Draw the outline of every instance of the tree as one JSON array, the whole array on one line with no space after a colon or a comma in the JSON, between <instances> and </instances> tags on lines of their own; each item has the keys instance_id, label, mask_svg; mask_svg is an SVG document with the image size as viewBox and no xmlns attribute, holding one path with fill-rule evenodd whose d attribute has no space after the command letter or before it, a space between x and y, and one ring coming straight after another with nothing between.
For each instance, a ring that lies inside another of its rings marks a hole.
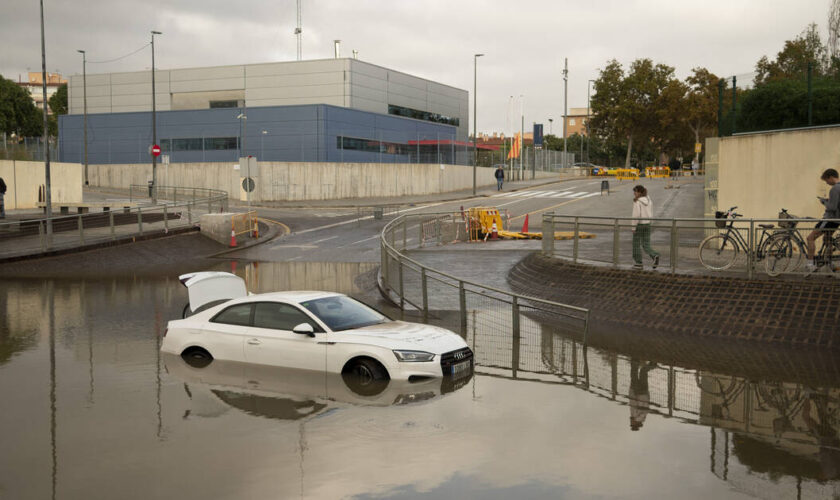
<instances>
[{"instance_id":1,"label":"tree","mask_svg":"<svg viewBox=\"0 0 840 500\"><path fill-rule=\"evenodd\" d=\"M43 134L41 112L34 104L29 94L21 87L14 82L0 77L0 132L22 136L38 136Z\"/></svg>"},{"instance_id":2,"label":"tree","mask_svg":"<svg viewBox=\"0 0 840 500\"><path fill-rule=\"evenodd\" d=\"M717 111L719 96L719 78L705 68L694 68L691 75L685 79L688 86L688 92L686 98L686 124L693 133L695 143L701 143L701 136L714 135L713 129L717 116ZM695 153L695 159L699 160L699 153Z\"/></svg>"},{"instance_id":3,"label":"tree","mask_svg":"<svg viewBox=\"0 0 840 500\"><path fill-rule=\"evenodd\" d=\"M629 168L635 141L643 152L650 153L652 147L662 147L674 143L671 134L676 134L680 127L670 128L678 120L669 113L680 108L673 101L677 99L680 89L679 85L673 83L673 68L663 64L655 64L649 59L638 59L631 64L627 75L616 60L610 61L595 82L595 94L592 98L593 117L591 121L591 131L610 140L626 140L625 168ZM667 105L668 110L662 110Z\"/></svg>"},{"instance_id":4,"label":"tree","mask_svg":"<svg viewBox=\"0 0 840 500\"><path fill-rule=\"evenodd\" d=\"M54 137L58 137L58 115L68 114L68 101L67 84L61 84L54 94L48 100L49 107L52 112L48 120L49 134Z\"/></svg>"},{"instance_id":5,"label":"tree","mask_svg":"<svg viewBox=\"0 0 840 500\"><path fill-rule=\"evenodd\" d=\"M830 64L827 53L827 48L821 41L816 23L812 23L793 40L786 41L782 50L777 55L776 60L770 61L765 55L756 63L756 70L755 85L759 86L774 81L793 78L804 78L807 74L809 64L813 65L813 76L821 76L828 73Z\"/></svg>"}]
</instances>

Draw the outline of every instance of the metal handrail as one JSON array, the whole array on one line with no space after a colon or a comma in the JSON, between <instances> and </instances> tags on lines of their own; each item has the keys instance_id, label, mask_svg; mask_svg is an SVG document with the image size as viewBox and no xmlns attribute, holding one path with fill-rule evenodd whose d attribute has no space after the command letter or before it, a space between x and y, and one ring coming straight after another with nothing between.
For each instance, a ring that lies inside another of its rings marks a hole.
<instances>
[{"instance_id":1,"label":"metal handrail","mask_svg":"<svg viewBox=\"0 0 840 500\"><path fill-rule=\"evenodd\" d=\"M551 313L584 322L583 335L585 340L588 332L590 316L589 309L530 296L515 293L464 279L430 267L404 254L388 241L389 235L393 235L398 225L403 224L403 229L410 218L425 218L452 215L452 211L431 213L401 215L387 223L383 228L380 234L382 261L383 266L389 266L389 258L393 258L399 263L401 276L403 264L410 264L418 268L421 273L424 298L424 302L421 308L406 298L403 290L394 290L391 286L386 277L384 281L388 291L397 293L401 306L406 302L428 315L428 310L425 296L426 292L426 280L430 278L460 290L462 295L467 287L477 289L469 292L490 297L486 292L492 292L505 298L492 297L511 305L513 313L518 315L519 307L518 301L523 300L528 304L532 303L547 306L560 311L550 310ZM465 307L461 299L462 326L465 324L466 315ZM445 283L440 278L429 277L427 273L432 273L456 283ZM518 335L518 321L514 321L513 334ZM384 270L380 267L380 279ZM402 278L400 278L400 288L402 288Z\"/></svg>"}]
</instances>

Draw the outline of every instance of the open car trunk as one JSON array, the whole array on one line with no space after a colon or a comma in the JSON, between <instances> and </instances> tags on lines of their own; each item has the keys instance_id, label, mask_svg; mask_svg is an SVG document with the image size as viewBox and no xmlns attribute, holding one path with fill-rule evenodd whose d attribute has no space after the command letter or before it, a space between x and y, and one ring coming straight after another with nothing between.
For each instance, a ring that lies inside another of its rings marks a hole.
<instances>
[{"instance_id":1,"label":"open car trunk","mask_svg":"<svg viewBox=\"0 0 840 500\"><path fill-rule=\"evenodd\" d=\"M183 312L185 317L228 300L247 296L248 294L244 280L236 275L225 272L196 272L179 276L179 281L188 289L189 301Z\"/></svg>"}]
</instances>

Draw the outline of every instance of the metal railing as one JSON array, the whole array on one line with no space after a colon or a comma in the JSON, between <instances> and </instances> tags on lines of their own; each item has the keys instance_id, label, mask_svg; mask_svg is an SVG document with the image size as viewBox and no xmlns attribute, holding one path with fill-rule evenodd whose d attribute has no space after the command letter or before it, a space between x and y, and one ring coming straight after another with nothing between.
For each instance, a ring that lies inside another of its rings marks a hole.
<instances>
[{"instance_id":1,"label":"metal railing","mask_svg":"<svg viewBox=\"0 0 840 500\"><path fill-rule=\"evenodd\" d=\"M762 274L770 276L801 276L813 273L805 264L807 260L805 242L817 220L799 218L761 219L651 218L650 223L652 248L660 254L659 268L673 273L716 273L723 272L733 275L743 275L750 279ZM634 218L624 217L578 216L546 213L541 220L544 234L552 234L556 231L572 231L575 237L568 241L556 241L552 238L542 238L542 251L544 255L563 258L576 262L607 265L618 268L634 265L632 254ZM817 272L840 276L831 269L840 266L840 237L836 230L831 236L832 244L821 255L822 237L816 241L816 255L827 257L817 262L822 265ZM643 266L650 268L653 260L643 254ZM582 232L595 236L585 239L579 238ZM731 221L731 227L719 227L723 223L728 225Z\"/></svg>"},{"instance_id":2,"label":"metal railing","mask_svg":"<svg viewBox=\"0 0 840 500\"><path fill-rule=\"evenodd\" d=\"M110 241L157 232L192 226L202 214L227 209L228 195L225 191L211 189L158 186L158 204L143 204L143 198L137 196L139 186L132 185L128 200L111 200L106 202L72 203L53 202L53 209L68 213L71 208L79 210L78 214L52 216L48 226L46 217L22 219L0 223L0 257L9 257L28 255Z\"/></svg>"},{"instance_id":3,"label":"metal railing","mask_svg":"<svg viewBox=\"0 0 840 500\"><path fill-rule=\"evenodd\" d=\"M433 311L438 318L449 322L447 326L475 342L475 331L495 331L518 339L532 330L539 330L539 325L533 318L540 318L564 326L585 340L589 325L589 310L559 303L518 294L463 279L435 269L402 253L410 247L428 246L432 237L439 244L465 240L468 236L462 213L410 214L400 216L386 224L380 236L381 248L380 286L392 296L402 309L409 305L421 312L425 321ZM437 228L430 233L429 227Z\"/></svg>"}]
</instances>

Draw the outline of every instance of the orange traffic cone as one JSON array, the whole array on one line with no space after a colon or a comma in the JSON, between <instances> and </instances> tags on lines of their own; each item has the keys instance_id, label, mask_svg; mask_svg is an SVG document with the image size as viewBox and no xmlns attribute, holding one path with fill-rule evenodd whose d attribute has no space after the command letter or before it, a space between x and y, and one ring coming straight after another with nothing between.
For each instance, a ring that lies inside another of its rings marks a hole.
<instances>
[{"instance_id":1,"label":"orange traffic cone","mask_svg":"<svg viewBox=\"0 0 840 500\"><path fill-rule=\"evenodd\" d=\"M527 233L529 230L529 214L526 214L525 219L523 224L522 233Z\"/></svg>"},{"instance_id":2,"label":"orange traffic cone","mask_svg":"<svg viewBox=\"0 0 840 500\"><path fill-rule=\"evenodd\" d=\"M231 234L230 247L237 247L237 244L235 232L233 228L232 227Z\"/></svg>"},{"instance_id":3,"label":"orange traffic cone","mask_svg":"<svg viewBox=\"0 0 840 500\"><path fill-rule=\"evenodd\" d=\"M491 231L491 235L490 239L493 240L498 240L498 233L497 224L494 222L492 225Z\"/></svg>"},{"instance_id":4,"label":"orange traffic cone","mask_svg":"<svg viewBox=\"0 0 840 500\"><path fill-rule=\"evenodd\" d=\"M259 238L259 234L258 221L256 220L254 220L252 235L253 238L257 239Z\"/></svg>"}]
</instances>

